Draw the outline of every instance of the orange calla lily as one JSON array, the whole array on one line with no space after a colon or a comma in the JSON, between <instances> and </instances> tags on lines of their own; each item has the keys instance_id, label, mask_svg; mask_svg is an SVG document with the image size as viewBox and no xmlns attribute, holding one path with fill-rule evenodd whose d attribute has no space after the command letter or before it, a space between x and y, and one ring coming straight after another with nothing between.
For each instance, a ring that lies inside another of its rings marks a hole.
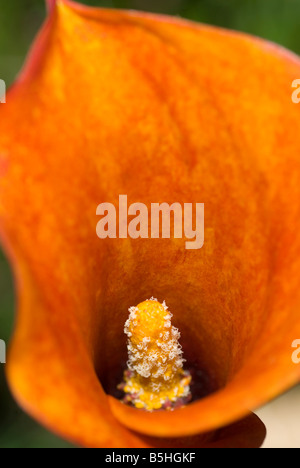
<instances>
[{"instance_id":1,"label":"orange calla lily","mask_svg":"<svg viewBox=\"0 0 300 468\"><path fill-rule=\"evenodd\" d=\"M300 138L300 108L291 101L291 83L300 76L300 59L275 45L242 34L196 24L184 20L134 12L92 9L67 0L49 1L49 16L37 39L23 71L8 94L6 104L1 106L0 163L0 236L15 271L18 296L18 313L7 365L8 382L17 401L37 420L62 436L84 446L111 447L187 447L260 446L265 434L264 425L250 412L300 381L300 366L293 364L291 342L300 336ZM127 354L123 327L130 307L153 295L169 305L175 326L180 330L184 356L196 373L196 394L202 397L177 410L148 412L124 405L117 397L116 386L121 381ZM179 239L99 239L95 233L97 204L105 202L117 203L119 194L127 194L129 202L205 203L205 243L201 250L187 250Z\"/></svg>"}]
</instances>

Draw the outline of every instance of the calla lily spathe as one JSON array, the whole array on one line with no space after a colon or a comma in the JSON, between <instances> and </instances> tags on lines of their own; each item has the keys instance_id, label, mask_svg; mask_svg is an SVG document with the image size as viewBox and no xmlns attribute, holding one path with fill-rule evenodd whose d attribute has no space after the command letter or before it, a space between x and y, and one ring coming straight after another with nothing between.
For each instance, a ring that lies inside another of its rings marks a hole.
<instances>
[{"instance_id":1,"label":"calla lily spathe","mask_svg":"<svg viewBox=\"0 0 300 468\"><path fill-rule=\"evenodd\" d=\"M300 336L300 108L291 101L291 83L300 76L300 59L277 46L252 37L178 19L142 13L88 8L67 0L49 1L49 16L34 45L25 67L1 107L0 160L0 235L15 272L18 298L18 313L7 365L8 382L18 402L35 418L64 437L81 445L102 447L259 446L264 438L263 424L249 412L300 381L300 368L291 361L291 342ZM215 392L176 411L147 413L124 405L109 392L118 383L127 354L123 327L129 307L152 296L167 302L179 329L186 360L208 377ZM127 194L129 202L205 203L205 244L201 250L187 251L179 239L98 239L95 230L97 220L94 212L100 202L116 203L120 194Z\"/></svg>"}]
</instances>

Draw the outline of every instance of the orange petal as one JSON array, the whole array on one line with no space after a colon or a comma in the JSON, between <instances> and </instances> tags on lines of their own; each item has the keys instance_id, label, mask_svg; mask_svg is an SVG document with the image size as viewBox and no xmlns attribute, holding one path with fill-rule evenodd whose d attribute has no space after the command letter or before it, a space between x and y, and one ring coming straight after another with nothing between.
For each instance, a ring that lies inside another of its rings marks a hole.
<instances>
[{"instance_id":1,"label":"orange petal","mask_svg":"<svg viewBox=\"0 0 300 468\"><path fill-rule=\"evenodd\" d=\"M230 425L213 432L186 437L163 439L155 438L147 436L140 436L142 441L148 443L150 447L161 448L230 448L259 448L262 444L265 438L266 432L265 426L256 415L252 414L245 418Z\"/></svg>"},{"instance_id":2,"label":"orange petal","mask_svg":"<svg viewBox=\"0 0 300 468\"><path fill-rule=\"evenodd\" d=\"M7 367L9 383L17 399L33 416L63 436L87 446L147 446L145 437L186 437L213 430L237 420L300 380L300 368L291 361L291 342L300 336L300 214L300 129L299 108L291 101L291 82L300 76L300 58L274 45L244 35L195 24L183 20L131 12L91 9L66 0L49 1L50 15L33 48L29 61L1 108L0 161L0 233L15 270L19 301L17 322ZM165 299L182 334L182 342L187 362L209 380L213 394L174 412L145 413L123 405L112 396L126 360L126 342L123 330L128 308L153 295L161 301ZM128 194L128 202L205 202L205 246L200 250L185 250L183 239L97 239L95 207L103 201L117 204L119 194Z\"/></svg>"}]
</instances>

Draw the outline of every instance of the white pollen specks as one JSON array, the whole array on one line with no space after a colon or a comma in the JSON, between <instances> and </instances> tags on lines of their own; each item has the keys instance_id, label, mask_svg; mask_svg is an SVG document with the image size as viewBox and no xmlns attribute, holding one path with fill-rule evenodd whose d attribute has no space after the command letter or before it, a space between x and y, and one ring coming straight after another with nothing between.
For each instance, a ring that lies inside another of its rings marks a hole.
<instances>
[{"instance_id":1,"label":"white pollen specks","mask_svg":"<svg viewBox=\"0 0 300 468\"><path fill-rule=\"evenodd\" d=\"M174 374L183 367L182 349L178 341L180 337L179 330L171 325L171 320L172 314L169 312L165 300L161 305L165 312L161 326L163 327L156 336L141 336L141 330L143 325L140 320L138 307L129 307L129 318L125 321L124 332L128 337L128 344L127 346L129 358L128 363L128 368L141 376L146 378L159 379L163 378L166 382L170 379L170 375ZM161 383L157 382L157 386L154 385L153 391L159 391ZM135 328L139 326L139 335L135 335ZM148 300L158 302L156 298L152 297ZM136 336L140 336L138 343L136 340ZM147 330L143 330L142 335L147 333ZM143 313L147 315L147 308ZM131 339L134 334L135 340Z\"/></svg>"}]
</instances>

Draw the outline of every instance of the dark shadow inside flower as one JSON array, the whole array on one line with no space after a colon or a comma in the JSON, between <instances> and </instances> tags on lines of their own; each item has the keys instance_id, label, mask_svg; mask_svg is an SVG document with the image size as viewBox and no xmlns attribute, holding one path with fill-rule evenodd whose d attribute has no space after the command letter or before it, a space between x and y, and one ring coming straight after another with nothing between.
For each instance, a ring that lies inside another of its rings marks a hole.
<instances>
[{"instance_id":1,"label":"dark shadow inside flower","mask_svg":"<svg viewBox=\"0 0 300 468\"><path fill-rule=\"evenodd\" d=\"M192 376L192 402L205 397L225 387L235 373L240 369L245 357L253 347L263 325L264 288L255 296L255 281L246 283L244 276L250 272L242 266L233 265L233 271L225 271L211 265L212 261L218 262L221 258L208 261L200 272L197 262L201 256L209 258L208 252L186 252L180 243L174 240L120 240L108 239L103 241L101 246L106 248L103 258L105 267L105 277L101 278L102 285L98 297L99 314L94 318L97 324L93 331L95 367L101 383L106 393L120 400L124 396L123 392L117 389L126 368L127 354L127 338L124 332L124 324L128 317L128 308L139 303L152 296L157 297L161 302L165 300L172 314L172 324L180 331L183 356L186 361L184 367ZM247 308L251 302L259 303L262 312L255 321ZM224 289L226 281L231 281L231 287ZM212 277L212 271L218 272Z\"/></svg>"}]
</instances>

